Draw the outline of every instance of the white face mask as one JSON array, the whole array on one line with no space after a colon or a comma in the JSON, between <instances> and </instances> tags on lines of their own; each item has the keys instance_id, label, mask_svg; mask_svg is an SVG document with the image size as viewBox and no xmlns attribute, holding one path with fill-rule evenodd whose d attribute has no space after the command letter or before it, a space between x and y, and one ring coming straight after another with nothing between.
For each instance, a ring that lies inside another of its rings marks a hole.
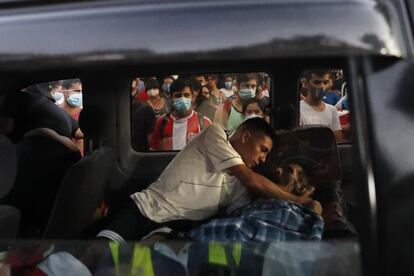
<instances>
[{"instance_id":1,"label":"white face mask","mask_svg":"<svg viewBox=\"0 0 414 276\"><path fill-rule=\"evenodd\" d=\"M247 119L257 118L261 118L263 117L257 114L251 114L247 116L246 115L244 121L249 120Z\"/></svg>"},{"instance_id":2,"label":"white face mask","mask_svg":"<svg viewBox=\"0 0 414 276\"><path fill-rule=\"evenodd\" d=\"M155 96L159 95L159 90L157 89L150 89L147 91L147 95L150 96Z\"/></svg>"}]
</instances>

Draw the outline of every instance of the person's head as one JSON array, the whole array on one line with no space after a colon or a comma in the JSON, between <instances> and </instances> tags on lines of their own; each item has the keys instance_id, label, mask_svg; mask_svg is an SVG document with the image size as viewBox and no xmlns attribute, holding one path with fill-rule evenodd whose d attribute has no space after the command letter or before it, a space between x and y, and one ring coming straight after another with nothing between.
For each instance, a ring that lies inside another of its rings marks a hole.
<instances>
[{"instance_id":1,"label":"person's head","mask_svg":"<svg viewBox=\"0 0 414 276\"><path fill-rule=\"evenodd\" d=\"M66 101L70 107L75 108L83 107L82 106L82 85L80 79L67 79L69 80L64 80L62 83L63 91Z\"/></svg>"},{"instance_id":2,"label":"person's head","mask_svg":"<svg viewBox=\"0 0 414 276\"><path fill-rule=\"evenodd\" d=\"M170 92L170 87L174 80L174 78L172 76L168 75L169 76L164 76L163 80L162 89L164 92L169 94Z\"/></svg>"},{"instance_id":3,"label":"person's head","mask_svg":"<svg viewBox=\"0 0 414 276\"><path fill-rule=\"evenodd\" d=\"M133 96L133 98L137 96L138 92L138 80L135 78L134 78L131 83L130 92L132 98Z\"/></svg>"},{"instance_id":4,"label":"person's head","mask_svg":"<svg viewBox=\"0 0 414 276\"><path fill-rule=\"evenodd\" d=\"M247 167L251 168L256 166L265 162L267 155L271 150L273 146L273 142L275 139L275 135L274 131L268 123L264 119L260 118L251 118L253 119L246 120L237 128L235 132L230 138L230 142L235 150L239 153L243 161Z\"/></svg>"},{"instance_id":5,"label":"person's head","mask_svg":"<svg viewBox=\"0 0 414 276\"><path fill-rule=\"evenodd\" d=\"M305 79L304 83L303 83L306 88L319 88L325 90L329 90L332 88L333 82L332 75L330 70L325 70L321 69L323 70L310 70L306 71L304 75Z\"/></svg>"},{"instance_id":6,"label":"person's head","mask_svg":"<svg viewBox=\"0 0 414 276\"><path fill-rule=\"evenodd\" d=\"M281 187L285 191L299 196L309 189L309 188L313 186L309 184L308 179L304 170L301 166L295 163L289 163L278 166L268 163L267 163L257 168L257 172L263 175L273 182Z\"/></svg>"},{"instance_id":7,"label":"person's head","mask_svg":"<svg viewBox=\"0 0 414 276\"><path fill-rule=\"evenodd\" d=\"M224 82L224 88L228 90L232 90L233 83L233 79L232 76L228 75L226 77L225 75Z\"/></svg>"},{"instance_id":8,"label":"person's head","mask_svg":"<svg viewBox=\"0 0 414 276\"><path fill-rule=\"evenodd\" d=\"M217 89L217 75L213 74L209 74L211 75L207 75L207 86L211 89Z\"/></svg>"},{"instance_id":9,"label":"person's head","mask_svg":"<svg viewBox=\"0 0 414 276\"><path fill-rule=\"evenodd\" d=\"M184 117L188 115L191 112L192 98L193 93L192 92L193 89L190 81L186 79L176 79L171 85L170 89L171 93L171 97L173 101L174 109L177 115Z\"/></svg>"},{"instance_id":10,"label":"person's head","mask_svg":"<svg viewBox=\"0 0 414 276\"><path fill-rule=\"evenodd\" d=\"M145 84L147 95L151 98L158 98L160 93L160 85L157 79L153 78L151 78L147 80Z\"/></svg>"},{"instance_id":11,"label":"person's head","mask_svg":"<svg viewBox=\"0 0 414 276\"><path fill-rule=\"evenodd\" d=\"M237 79L238 86L238 90L237 94L239 98L243 101L253 98L256 96L257 84L257 78L252 74L240 74Z\"/></svg>"},{"instance_id":12,"label":"person's head","mask_svg":"<svg viewBox=\"0 0 414 276\"><path fill-rule=\"evenodd\" d=\"M264 114L264 113L261 107L260 106L260 100L259 100L256 98L251 98L243 103L243 106L242 111L245 116L245 119L249 119L251 118L258 117L263 118Z\"/></svg>"},{"instance_id":13,"label":"person's head","mask_svg":"<svg viewBox=\"0 0 414 276\"><path fill-rule=\"evenodd\" d=\"M201 86L205 86L206 84L206 79L204 75L197 75L193 78L196 80L200 83Z\"/></svg>"}]
</instances>

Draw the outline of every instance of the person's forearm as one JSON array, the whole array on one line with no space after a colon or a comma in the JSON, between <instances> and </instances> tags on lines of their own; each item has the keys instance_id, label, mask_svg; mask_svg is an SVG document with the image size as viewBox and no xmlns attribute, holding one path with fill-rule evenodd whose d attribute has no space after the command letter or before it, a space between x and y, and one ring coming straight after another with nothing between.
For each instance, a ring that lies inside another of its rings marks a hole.
<instances>
[{"instance_id":1,"label":"person's forearm","mask_svg":"<svg viewBox=\"0 0 414 276\"><path fill-rule=\"evenodd\" d=\"M265 197L277 198L287 200L298 203L302 203L300 197L294 195L283 190L277 185L269 180L265 177L252 171L253 170L248 169L245 173L241 174L240 181L244 185L253 191Z\"/></svg>"}]
</instances>

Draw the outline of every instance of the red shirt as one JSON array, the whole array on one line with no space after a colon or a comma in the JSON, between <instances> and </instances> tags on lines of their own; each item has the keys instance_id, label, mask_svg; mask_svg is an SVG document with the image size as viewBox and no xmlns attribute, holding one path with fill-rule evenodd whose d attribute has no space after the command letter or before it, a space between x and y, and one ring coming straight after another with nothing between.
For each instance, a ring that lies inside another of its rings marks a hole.
<instances>
[{"instance_id":1,"label":"red shirt","mask_svg":"<svg viewBox=\"0 0 414 276\"><path fill-rule=\"evenodd\" d=\"M160 116L157 120L155 128L152 137L150 147L151 150L181 150L188 143L198 134L201 132L199 121L199 114L192 110L191 114L184 118L176 118L172 115L166 116L167 115ZM203 116L202 120L204 124L204 128L208 127L211 123L211 120Z\"/></svg>"}]
</instances>

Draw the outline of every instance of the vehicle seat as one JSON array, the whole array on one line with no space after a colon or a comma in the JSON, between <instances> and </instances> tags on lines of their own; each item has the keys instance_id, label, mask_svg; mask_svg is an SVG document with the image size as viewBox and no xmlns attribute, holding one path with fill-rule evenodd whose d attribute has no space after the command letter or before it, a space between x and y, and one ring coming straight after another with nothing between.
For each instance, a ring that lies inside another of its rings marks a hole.
<instances>
[{"instance_id":1,"label":"vehicle seat","mask_svg":"<svg viewBox=\"0 0 414 276\"><path fill-rule=\"evenodd\" d=\"M105 112L96 106L87 106L81 112L79 120L80 127L86 139L90 141L90 149L80 161L75 164L69 169L64 178L57 196L50 220L45 232L44 237L50 239L61 239L82 238L85 230L93 225L95 211L105 197L108 177L113 158L111 150L103 145L103 141L106 136L106 131L105 122L107 122Z\"/></svg>"},{"instance_id":2,"label":"vehicle seat","mask_svg":"<svg viewBox=\"0 0 414 276\"><path fill-rule=\"evenodd\" d=\"M1 181L0 190L0 199L7 195L11 189L15 181L17 170L17 159L16 148L8 138L0 134L0 177ZM17 233L20 221L20 212L17 208L7 205L0 205L0 239L12 239L16 238Z\"/></svg>"}]
</instances>

